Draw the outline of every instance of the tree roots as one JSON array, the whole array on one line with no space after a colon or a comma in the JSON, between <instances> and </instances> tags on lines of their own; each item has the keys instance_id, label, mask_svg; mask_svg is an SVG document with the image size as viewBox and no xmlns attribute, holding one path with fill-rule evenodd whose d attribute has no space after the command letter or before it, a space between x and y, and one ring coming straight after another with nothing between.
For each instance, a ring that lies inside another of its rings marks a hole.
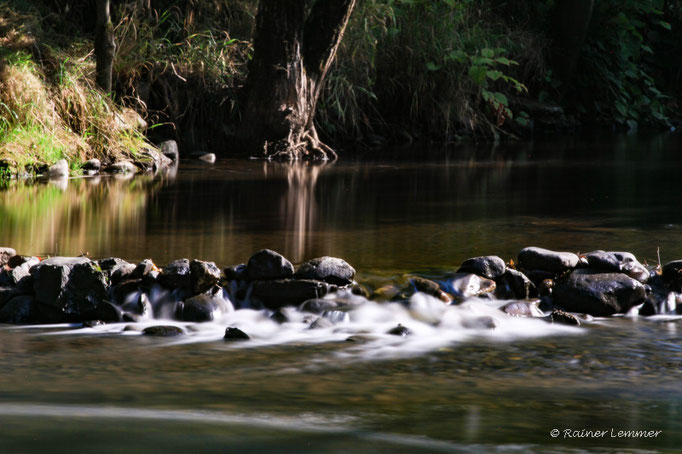
<instances>
[{"instance_id":1,"label":"tree roots","mask_svg":"<svg viewBox=\"0 0 682 454\"><path fill-rule=\"evenodd\" d=\"M320 141L314 126L300 134L295 134L294 131L290 131L287 139L282 139L272 142L265 142L264 147L264 157L269 160L282 161L308 160L313 161L334 161L339 157L332 148Z\"/></svg>"}]
</instances>

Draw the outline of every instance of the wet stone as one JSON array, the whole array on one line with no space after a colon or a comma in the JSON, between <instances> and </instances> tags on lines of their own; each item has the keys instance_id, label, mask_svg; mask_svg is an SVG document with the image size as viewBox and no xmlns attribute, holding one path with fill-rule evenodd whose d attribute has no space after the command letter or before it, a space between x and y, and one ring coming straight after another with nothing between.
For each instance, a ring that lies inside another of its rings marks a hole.
<instances>
[{"instance_id":1,"label":"wet stone","mask_svg":"<svg viewBox=\"0 0 682 454\"><path fill-rule=\"evenodd\" d=\"M560 310L553 310L550 316L551 323L562 324L572 326L580 326L580 322L578 318L574 315Z\"/></svg>"},{"instance_id":2,"label":"wet stone","mask_svg":"<svg viewBox=\"0 0 682 454\"><path fill-rule=\"evenodd\" d=\"M138 173L139 169L136 165L129 161L119 161L112 164L106 168L106 172L117 173L129 173L133 174Z\"/></svg>"},{"instance_id":3,"label":"wet stone","mask_svg":"<svg viewBox=\"0 0 682 454\"><path fill-rule=\"evenodd\" d=\"M247 268L246 264L238 264L225 268L223 271L227 280L229 281L236 280L248 280Z\"/></svg>"},{"instance_id":4,"label":"wet stone","mask_svg":"<svg viewBox=\"0 0 682 454\"><path fill-rule=\"evenodd\" d=\"M575 271L567 277L557 282L552 294L555 305L560 307L569 312L586 313L595 316L608 316L618 313L626 313L633 307L643 303L647 297L645 287L638 281L620 273L608 273L588 274Z\"/></svg>"},{"instance_id":5,"label":"wet stone","mask_svg":"<svg viewBox=\"0 0 682 454\"><path fill-rule=\"evenodd\" d=\"M547 272L554 275L557 275L574 268L578 265L579 259L578 255L570 252L559 252L537 247L526 247L519 252L518 257L519 268L525 272L533 270ZM534 282L536 281L529 275Z\"/></svg>"},{"instance_id":6,"label":"wet stone","mask_svg":"<svg viewBox=\"0 0 682 454\"><path fill-rule=\"evenodd\" d=\"M153 316L153 308L150 302L148 297L145 293L141 293L137 299L138 300L123 305L122 310L127 313L138 316L140 318L149 318Z\"/></svg>"},{"instance_id":7,"label":"wet stone","mask_svg":"<svg viewBox=\"0 0 682 454\"><path fill-rule=\"evenodd\" d=\"M82 323L82 327L85 328L93 328L97 326L101 326L106 324L104 321L100 320L89 320Z\"/></svg>"},{"instance_id":8,"label":"wet stone","mask_svg":"<svg viewBox=\"0 0 682 454\"><path fill-rule=\"evenodd\" d=\"M290 277L294 274L294 269L292 264L284 257L280 254L274 251L268 249L264 249L254 254L249 260L247 264L247 274L250 280L271 280L282 279Z\"/></svg>"},{"instance_id":9,"label":"wet stone","mask_svg":"<svg viewBox=\"0 0 682 454\"><path fill-rule=\"evenodd\" d=\"M221 275L220 269L216 266L214 262L209 262L197 260L192 260L189 264L192 284L192 288L195 293L203 293L219 283Z\"/></svg>"},{"instance_id":10,"label":"wet stone","mask_svg":"<svg viewBox=\"0 0 682 454\"><path fill-rule=\"evenodd\" d=\"M315 299L310 299L304 302L299 306L299 310L303 312L307 312L315 314L321 314L328 310L332 310L336 309L339 305L339 303L333 300L325 299L313 298Z\"/></svg>"},{"instance_id":11,"label":"wet stone","mask_svg":"<svg viewBox=\"0 0 682 454\"><path fill-rule=\"evenodd\" d=\"M98 172L101 168L101 161L98 159L94 158L84 162L82 166L82 170L90 172Z\"/></svg>"},{"instance_id":12,"label":"wet stone","mask_svg":"<svg viewBox=\"0 0 682 454\"><path fill-rule=\"evenodd\" d=\"M269 319L275 322L275 323L282 324L289 322L289 318L280 310L277 310L270 315Z\"/></svg>"},{"instance_id":13,"label":"wet stone","mask_svg":"<svg viewBox=\"0 0 682 454\"><path fill-rule=\"evenodd\" d=\"M301 265L293 276L298 279L310 279L322 281L339 286L344 286L352 283L355 275L355 269L344 260L339 258L325 256L307 261Z\"/></svg>"},{"instance_id":14,"label":"wet stone","mask_svg":"<svg viewBox=\"0 0 682 454\"><path fill-rule=\"evenodd\" d=\"M314 321L310 324L309 329L311 330L320 329L324 329L333 327L333 323L329 320L328 319L323 317L319 317Z\"/></svg>"},{"instance_id":15,"label":"wet stone","mask_svg":"<svg viewBox=\"0 0 682 454\"><path fill-rule=\"evenodd\" d=\"M620 272L629 276L643 283L649 279L650 273L648 269L638 261L632 253L626 252L616 252L594 251L585 255L589 268L604 272Z\"/></svg>"},{"instance_id":16,"label":"wet stone","mask_svg":"<svg viewBox=\"0 0 682 454\"><path fill-rule=\"evenodd\" d=\"M143 329L142 334L148 336L164 337L168 337L179 336L184 334L184 330L180 327L168 325L161 325L157 326L154 326Z\"/></svg>"},{"instance_id":17,"label":"wet stone","mask_svg":"<svg viewBox=\"0 0 682 454\"><path fill-rule=\"evenodd\" d=\"M495 281L474 274L458 273L446 282L446 290L453 295L464 298L467 298L481 295L492 292L496 289L496 285Z\"/></svg>"},{"instance_id":18,"label":"wet stone","mask_svg":"<svg viewBox=\"0 0 682 454\"><path fill-rule=\"evenodd\" d=\"M535 293L535 286L531 280L523 273L514 269L507 268L504 274L496 280L496 295L500 298L516 298L523 299L528 298Z\"/></svg>"},{"instance_id":19,"label":"wet stone","mask_svg":"<svg viewBox=\"0 0 682 454\"><path fill-rule=\"evenodd\" d=\"M185 258L171 262L163 268L158 280L164 286L171 289L176 288L190 289L192 285L192 281L190 265L190 261Z\"/></svg>"},{"instance_id":20,"label":"wet stone","mask_svg":"<svg viewBox=\"0 0 682 454\"><path fill-rule=\"evenodd\" d=\"M411 334L411 330L401 324L398 324L397 326L391 329L387 332L387 334L404 337L407 336Z\"/></svg>"},{"instance_id":21,"label":"wet stone","mask_svg":"<svg viewBox=\"0 0 682 454\"><path fill-rule=\"evenodd\" d=\"M196 322L205 322L214 320L217 313L218 315L226 310L226 305L220 296L204 293L203 293L185 300L182 309L181 319L185 321Z\"/></svg>"},{"instance_id":22,"label":"wet stone","mask_svg":"<svg viewBox=\"0 0 682 454\"><path fill-rule=\"evenodd\" d=\"M60 305L63 296L65 296L67 286L71 272L74 266L79 264L90 263L89 259L81 257L55 257L44 260L30 269L30 272L33 278L33 286L37 303L51 305Z\"/></svg>"},{"instance_id":23,"label":"wet stone","mask_svg":"<svg viewBox=\"0 0 682 454\"><path fill-rule=\"evenodd\" d=\"M260 281L253 283L253 291L252 295L262 301L265 306L270 309L278 309L285 306L298 305L309 299L313 299L322 297L332 290L329 284L323 282L311 280L304 280L284 279L282 280Z\"/></svg>"},{"instance_id":24,"label":"wet stone","mask_svg":"<svg viewBox=\"0 0 682 454\"><path fill-rule=\"evenodd\" d=\"M250 337L246 333L239 329L235 327L228 327L225 332L224 339L227 341L239 341L250 340Z\"/></svg>"},{"instance_id":25,"label":"wet stone","mask_svg":"<svg viewBox=\"0 0 682 454\"><path fill-rule=\"evenodd\" d=\"M465 319L462 323L464 328L471 329L482 329L491 330L495 329L499 326L497 320L490 316L479 316L481 317L469 318Z\"/></svg>"},{"instance_id":26,"label":"wet stone","mask_svg":"<svg viewBox=\"0 0 682 454\"><path fill-rule=\"evenodd\" d=\"M0 247L0 268L6 265L10 259L12 257L16 255L16 251L14 249L7 247Z\"/></svg>"},{"instance_id":27,"label":"wet stone","mask_svg":"<svg viewBox=\"0 0 682 454\"><path fill-rule=\"evenodd\" d=\"M539 301L515 301L504 305L499 309L509 315L517 317L541 317L545 314L538 308Z\"/></svg>"},{"instance_id":28,"label":"wet stone","mask_svg":"<svg viewBox=\"0 0 682 454\"><path fill-rule=\"evenodd\" d=\"M14 286L0 286L0 309L11 299L16 296L20 294L20 291Z\"/></svg>"},{"instance_id":29,"label":"wet stone","mask_svg":"<svg viewBox=\"0 0 682 454\"><path fill-rule=\"evenodd\" d=\"M35 315L36 311L34 299L31 295L20 295L12 298L0 309L0 323L20 324L31 323L35 321Z\"/></svg>"},{"instance_id":30,"label":"wet stone","mask_svg":"<svg viewBox=\"0 0 682 454\"><path fill-rule=\"evenodd\" d=\"M677 292L682 292L682 260L677 260L666 263L662 268L662 276L665 284L673 290Z\"/></svg>"},{"instance_id":31,"label":"wet stone","mask_svg":"<svg viewBox=\"0 0 682 454\"><path fill-rule=\"evenodd\" d=\"M53 179L65 178L69 176L69 167L68 163L65 159L61 159L54 164L48 168L47 174L48 178Z\"/></svg>"},{"instance_id":32,"label":"wet stone","mask_svg":"<svg viewBox=\"0 0 682 454\"><path fill-rule=\"evenodd\" d=\"M158 274L158 268L151 259L145 259L139 263L132 272L130 277L133 279L140 279L147 276L151 276L156 278Z\"/></svg>"},{"instance_id":33,"label":"wet stone","mask_svg":"<svg viewBox=\"0 0 682 454\"><path fill-rule=\"evenodd\" d=\"M176 141L172 140L161 142L158 146L162 154L173 161L173 162L177 162L179 159L179 154L178 147Z\"/></svg>"},{"instance_id":34,"label":"wet stone","mask_svg":"<svg viewBox=\"0 0 682 454\"><path fill-rule=\"evenodd\" d=\"M428 279L416 276L410 278L410 283L416 291L424 293L434 297L446 303L451 302L452 298L443 291L437 283Z\"/></svg>"},{"instance_id":35,"label":"wet stone","mask_svg":"<svg viewBox=\"0 0 682 454\"><path fill-rule=\"evenodd\" d=\"M506 268L505 262L500 257L494 256L482 256L468 259L464 261L457 272L458 273L472 273L489 279L494 280L501 276L505 272Z\"/></svg>"},{"instance_id":36,"label":"wet stone","mask_svg":"<svg viewBox=\"0 0 682 454\"><path fill-rule=\"evenodd\" d=\"M136 265L128 263L117 265L111 269L110 274L110 280L111 284L117 284L125 280L131 279L133 273L137 267Z\"/></svg>"}]
</instances>

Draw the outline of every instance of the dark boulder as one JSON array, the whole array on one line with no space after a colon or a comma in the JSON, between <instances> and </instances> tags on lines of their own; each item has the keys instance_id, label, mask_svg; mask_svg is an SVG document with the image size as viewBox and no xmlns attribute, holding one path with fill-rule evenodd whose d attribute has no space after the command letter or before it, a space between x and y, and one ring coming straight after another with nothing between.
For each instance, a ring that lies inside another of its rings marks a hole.
<instances>
[{"instance_id":1,"label":"dark boulder","mask_svg":"<svg viewBox=\"0 0 682 454\"><path fill-rule=\"evenodd\" d=\"M10 258L16 255L16 251L14 249L7 247L0 247L0 268L1 268L7 264Z\"/></svg>"},{"instance_id":2,"label":"dark boulder","mask_svg":"<svg viewBox=\"0 0 682 454\"><path fill-rule=\"evenodd\" d=\"M282 279L290 277L294 274L294 269L292 264L284 257L280 254L274 251L268 249L264 249L254 254L249 260L247 264L247 274L250 280L269 280Z\"/></svg>"},{"instance_id":3,"label":"dark boulder","mask_svg":"<svg viewBox=\"0 0 682 454\"><path fill-rule=\"evenodd\" d=\"M241 341L250 340L250 337L246 333L239 329L235 327L228 327L225 332L224 339L227 341Z\"/></svg>"},{"instance_id":4,"label":"dark boulder","mask_svg":"<svg viewBox=\"0 0 682 454\"><path fill-rule=\"evenodd\" d=\"M258 281L253 283L253 290L252 295L260 300L268 308L274 310L285 306L294 305L298 305L309 299L320 298L336 288L324 282L309 280L281 279L283 280Z\"/></svg>"},{"instance_id":5,"label":"dark boulder","mask_svg":"<svg viewBox=\"0 0 682 454\"><path fill-rule=\"evenodd\" d=\"M325 256L307 261L301 265L294 275L295 279L310 279L322 281L339 286L343 286L351 284L355 275L355 269L345 261L339 258Z\"/></svg>"},{"instance_id":6,"label":"dark boulder","mask_svg":"<svg viewBox=\"0 0 682 454\"><path fill-rule=\"evenodd\" d=\"M472 273L489 279L494 280L501 276L505 272L506 268L505 262L500 257L494 256L482 256L468 259L464 261L457 272L458 273Z\"/></svg>"},{"instance_id":7,"label":"dark boulder","mask_svg":"<svg viewBox=\"0 0 682 454\"><path fill-rule=\"evenodd\" d=\"M164 337L168 337L179 336L185 334L184 330L180 327L169 325L161 325L159 326L154 326L145 328L142 332L142 334L147 336Z\"/></svg>"},{"instance_id":8,"label":"dark boulder","mask_svg":"<svg viewBox=\"0 0 682 454\"><path fill-rule=\"evenodd\" d=\"M608 316L618 313L626 313L633 307L643 303L647 297L645 287L638 281L620 273L602 273L592 274L575 271L568 276L557 282L552 293L554 304L569 312L586 313L595 316Z\"/></svg>"},{"instance_id":9,"label":"dark boulder","mask_svg":"<svg viewBox=\"0 0 682 454\"><path fill-rule=\"evenodd\" d=\"M570 252L559 252L537 247L526 247L519 252L518 257L518 267L525 272L536 271L543 271L554 275L558 275L574 268L578 265L579 259L578 255Z\"/></svg>"},{"instance_id":10,"label":"dark boulder","mask_svg":"<svg viewBox=\"0 0 682 454\"><path fill-rule=\"evenodd\" d=\"M180 316L182 320L190 322L204 322L211 321L228 311L227 303L222 297L222 293L213 294L209 292L194 296L185 300Z\"/></svg>"},{"instance_id":11,"label":"dark boulder","mask_svg":"<svg viewBox=\"0 0 682 454\"><path fill-rule=\"evenodd\" d=\"M11 298L0 310L0 323L23 324L35 322L36 308L34 298L29 295L21 295Z\"/></svg>"},{"instance_id":12,"label":"dark boulder","mask_svg":"<svg viewBox=\"0 0 682 454\"><path fill-rule=\"evenodd\" d=\"M626 252L615 252L596 251L585 254L589 268L595 270L603 272L621 272L643 283L649 279L650 273L648 269L638 261L632 253Z\"/></svg>"},{"instance_id":13,"label":"dark boulder","mask_svg":"<svg viewBox=\"0 0 682 454\"><path fill-rule=\"evenodd\" d=\"M159 274L159 270L158 268L151 259L144 259L137 265L131 274L129 278L136 279L141 279L149 276L153 278L157 278Z\"/></svg>"},{"instance_id":14,"label":"dark boulder","mask_svg":"<svg viewBox=\"0 0 682 454\"><path fill-rule=\"evenodd\" d=\"M496 279L496 286L495 295L499 298L514 298L523 299L528 298L536 293L536 288L532 281L523 273L514 269L507 268L504 274Z\"/></svg>"},{"instance_id":15,"label":"dark boulder","mask_svg":"<svg viewBox=\"0 0 682 454\"><path fill-rule=\"evenodd\" d=\"M16 296L21 294L20 290L13 286L0 286L0 310L8 301Z\"/></svg>"},{"instance_id":16,"label":"dark boulder","mask_svg":"<svg viewBox=\"0 0 682 454\"><path fill-rule=\"evenodd\" d=\"M13 256L16 257L21 257L21 263L15 263L15 266L10 269L3 271L0 277L0 285L4 285L17 287L21 292L28 293L32 292L32 278L30 272L30 268L40 262L37 257L29 257Z\"/></svg>"},{"instance_id":17,"label":"dark boulder","mask_svg":"<svg viewBox=\"0 0 682 454\"><path fill-rule=\"evenodd\" d=\"M193 260L190 263L190 271L192 284L192 288L195 293L202 293L207 291L219 283L221 275L220 269L216 266L214 262L209 262L197 260Z\"/></svg>"},{"instance_id":18,"label":"dark boulder","mask_svg":"<svg viewBox=\"0 0 682 454\"><path fill-rule=\"evenodd\" d=\"M270 315L269 318L271 320L278 324L282 324L286 323L290 321L288 316L281 310L277 310Z\"/></svg>"},{"instance_id":19,"label":"dark boulder","mask_svg":"<svg viewBox=\"0 0 682 454\"><path fill-rule=\"evenodd\" d=\"M226 278L228 281L237 280L248 280L247 265L245 264L239 264L228 267L223 270Z\"/></svg>"},{"instance_id":20,"label":"dark boulder","mask_svg":"<svg viewBox=\"0 0 682 454\"><path fill-rule=\"evenodd\" d=\"M103 301L98 304L96 308L90 312L83 314L83 317L88 319L100 321L104 323L117 323L122 321L123 314L122 314L121 310L111 303L107 301Z\"/></svg>"},{"instance_id":21,"label":"dark boulder","mask_svg":"<svg viewBox=\"0 0 682 454\"><path fill-rule=\"evenodd\" d=\"M192 285L192 280L189 259L183 258L172 262L165 266L158 278L159 282L164 286L171 289L178 288L191 289Z\"/></svg>"},{"instance_id":22,"label":"dark boulder","mask_svg":"<svg viewBox=\"0 0 682 454\"><path fill-rule=\"evenodd\" d=\"M33 285L37 303L49 305L59 305L61 300L63 300L71 272L74 266L80 264L90 263L89 259L82 257L54 257L49 259L44 260L31 268L30 272L33 278Z\"/></svg>"},{"instance_id":23,"label":"dark boulder","mask_svg":"<svg viewBox=\"0 0 682 454\"><path fill-rule=\"evenodd\" d=\"M676 292L682 292L682 260L677 260L666 263L662 268L662 277L665 284L671 289Z\"/></svg>"},{"instance_id":24,"label":"dark boulder","mask_svg":"<svg viewBox=\"0 0 682 454\"><path fill-rule=\"evenodd\" d=\"M121 282L132 278L132 274L138 266L128 263L118 265L114 266L109 272L110 278L110 283L113 285L118 284Z\"/></svg>"}]
</instances>

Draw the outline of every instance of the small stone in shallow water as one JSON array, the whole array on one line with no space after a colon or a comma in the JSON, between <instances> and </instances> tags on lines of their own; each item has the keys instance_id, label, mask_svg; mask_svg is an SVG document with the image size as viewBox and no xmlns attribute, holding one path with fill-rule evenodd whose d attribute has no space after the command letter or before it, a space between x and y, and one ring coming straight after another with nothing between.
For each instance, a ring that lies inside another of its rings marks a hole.
<instances>
[{"instance_id":1,"label":"small stone in shallow water","mask_svg":"<svg viewBox=\"0 0 682 454\"><path fill-rule=\"evenodd\" d=\"M559 310L555 310L550 314L550 319L552 323L568 325L573 326L580 326L580 322L578 318L571 314L564 311Z\"/></svg>"},{"instance_id":2,"label":"small stone in shallow water","mask_svg":"<svg viewBox=\"0 0 682 454\"><path fill-rule=\"evenodd\" d=\"M82 323L82 327L85 328L93 328L97 326L100 326L105 324L105 322L101 320L90 320Z\"/></svg>"},{"instance_id":3,"label":"small stone in shallow water","mask_svg":"<svg viewBox=\"0 0 682 454\"><path fill-rule=\"evenodd\" d=\"M333 323L329 320L323 317L320 317L310 324L309 328L310 330L321 329L329 328L333 327Z\"/></svg>"},{"instance_id":4,"label":"small stone in shallow water","mask_svg":"<svg viewBox=\"0 0 682 454\"><path fill-rule=\"evenodd\" d=\"M269 319L279 324L281 324L289 322L289 318L280 310L276 310L273 314L270 315Z\"/></svg>"},{"instance_id":5,"label":"small stone in shallow water","mask_svg":"<svg viewBox=\"0 0 682 454\"><path fill-rule=\"evenodd\" d=\"M326 311L336 309L339 305L337 301L326 299L313 298L305 301L299 306L299 310L303 312L309 312L315 314L321 314Z\"/></svg>"},{"instance_id":6,"label":"small stone in shallow water","mask_svg":"<svg viewBox=\"0 0 682 454\"><path fill-rule=\"evenodd\" d=\"M492 292L496 289L496 285L495 281L470 273L456 273L447 283L447 290L454 295L460 297L467 298L475 296L480 296Z\"/></svg>"},{"instance_id":7,"label":"small stone in shallow water","mask_svg":"<svg viewBox=\"0 0 682 454\"><path fill-rule=\"evenodd\" d=\"M542 312L538 307L539 301L516 301L503 305L500 310L511 316L520 317L541 317L545 315Z\"/></svg>"},{"instance_id":8,"label":"small stone in shallow water","mask_svg":"<svg viewBox=\"0 0 682 454\"><path fill-rule=\"evenodd\" d=\"M250 340L250 336L241 330L235 327L228 327L225 332L224 339L228 341L237 341Z\"/></svg>"},{"instance_id":9,"label":"small stone in shallow water","mask_svg":"<svg viewBox=\"0 0 682 454\"><path fill-rule=\"evenodd\" d=\"M166 337L178 336L184 334L184 330L180 327L168 325L162 325L158 326L154 326L146 328L142 331L142 334L147 336Z\"/></svg>"},{"instance_id":10,"label":"small stone in shallow water","mask_svg":"<svg viewBox=\"0 0 682 454\"><path fill-rule=\"evenodd\" d=\"M387 332L387 334L405 337L406 336L411 334L411 330L401 324L398 324L397 326L391 329Z\"/></svg>"},{"instance_id":11,"label":"small stone in shallow water","mask_svg":"<svg viewBox=\"0 0 682 454\"><path fill-rule=\"evenodd\" d=\"M468 259L464 261L457 272L458 273L471 273L490 279L494 280L501 276L506 271L506 266L503 260L497 256L482 256Z\"/></svg>"},{"instance_id":12,"label":"small stone in shallow water","mask_svg":"<svg viewBox=\"0 0 682 454\"><path fill-rule=\"evenodd\" d=\"M424 293L434 297L446 303L453 301L451 297L443 291L437 283L428 279L417 276L410 277L410 283L416 291Z\"/></svg>"},{"instance_id":13,"label":"small stone in shallow water","mask_svg":"<svg viewBox=\"0 0 682 454\"><path fill-rule=\"evenodd\" d=\"M519 266L522 270L530 272L532 270L542 271L554 274L559 274L574 268L578 265L579 259L578 255L570 252L559 252L537 247L526 247L519 252L518 257L518 262Z\"/></svg>"}]
</instances>

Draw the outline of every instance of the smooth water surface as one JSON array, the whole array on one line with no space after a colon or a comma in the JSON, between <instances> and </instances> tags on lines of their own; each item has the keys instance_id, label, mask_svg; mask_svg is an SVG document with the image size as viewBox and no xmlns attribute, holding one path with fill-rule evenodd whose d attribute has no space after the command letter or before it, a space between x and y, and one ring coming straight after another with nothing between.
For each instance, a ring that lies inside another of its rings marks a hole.
<instances>
[{"instance_id":1,"label":"smooth water surface","mask_svg":"<svg viewBox=\"0 0 682 454\"><path fill-rule=\"evenodd\" d=\"M387 343L346 343L347 332L328 332L323 339L299 333L267 343L267 323L262 322L262 341L239 347L220 341L220 326L190 327L192 342L141 337L138 332L122 332L124 325L91 331L66 327L0 327L0 452L133 452L321 452L398 453L429 452L678 452L682 442L682 320L675 317L601 319L569 330L550 330L539 320L526 325L507 319L495 333L464 331L455 322L432 332L407 317L429 342L418 345L406 338ZM520 249L530 245L580 252L597 249L632 251L641 261L656 262L682 258L682 212L678 209L682 151L680 137L670 136L566 139L561 141L424 151L416 149L364 154L323 166L224 160L212 167L184 161L172 174L159 177L73 179L58 185L13 183L0 190L0 242L24 254L118 256L133 262L151 256L159 266L181 257L211 260L222 266L244 262L255 251L266 247L278 250L297 263L323 254L343 257L359 270L358 280L386 279L404 272L438 277L455 269L467 257L492 253L513 260ZM372 312L376 325L404 320L383 308ZM663 431L651 438L617 437L620 430ZM564 430L605 430L604 436L566 436ZM350 328L364 330L358 321L351 321Z\"/></svg>"}]
</instances>

